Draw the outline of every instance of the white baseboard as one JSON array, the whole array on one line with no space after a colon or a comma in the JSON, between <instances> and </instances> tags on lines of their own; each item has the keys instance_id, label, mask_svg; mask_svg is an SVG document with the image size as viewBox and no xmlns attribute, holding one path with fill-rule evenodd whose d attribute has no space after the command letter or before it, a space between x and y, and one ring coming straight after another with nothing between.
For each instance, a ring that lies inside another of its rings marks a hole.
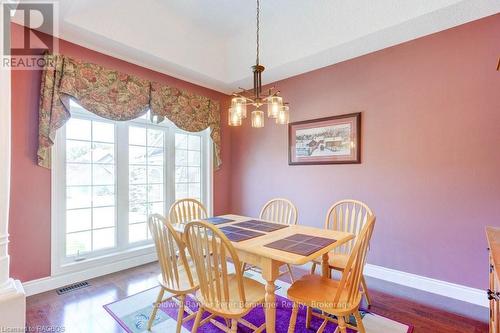
<instances>
[{"instance_id":1,"label":"white baseboard","mask_svg":"<svg viewBox=\"0 0 500 333\"><path fill-rule=\"evenodd\" d=\"M485 307L489 307L489 303L487 299L486 292L482 290L440 280L387 268L370 264L367 264L364 271L365 275L371 277L427 292L466 302Z\"/></svg>"},{"instance_id":2,"label":"white baseboard","mask_svg":"<svg viewBox=\"0 0 500 333\"><path fill-rule=\"evenodd\" d=\"M120 260L109 264L88 268L82 271L72 272L29 281L22 283L27 296L38 294L47 291L52 290L74 283L113 273L130 268L142 265L151 262L158 260L155 252Z\"/></svg>"},{"instance_id":3,"label":"white baseboard","mask_svg":"<svg viewBox=\"0 0 500 333\"><path fill-rule=\"evenodd\" d=\"M485 307L489 306L485 291L465 286L414 274L387 268L370 264L366 264L364 271L365 276L374 278L385 281L404 286L450 298L469 303ZM311 265L303 265L310 269Z\"/></svg>"}]
</instances>

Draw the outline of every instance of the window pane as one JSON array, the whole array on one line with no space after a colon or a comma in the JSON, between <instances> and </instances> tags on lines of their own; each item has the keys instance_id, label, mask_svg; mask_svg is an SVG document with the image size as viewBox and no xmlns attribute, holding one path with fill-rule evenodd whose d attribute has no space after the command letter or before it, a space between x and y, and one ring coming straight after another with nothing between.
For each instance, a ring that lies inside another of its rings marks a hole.
<instances>
[{"instance_id":1,"label":"window pane","mask_svg":"<svg viewBox=\"0 0 500 333\"><path fill-rule=\"evenodd\" d=\"M175 133L175 148L178 149L187 149L188 143L188 135L186 134Z\"/></svg>"},{"instance_id":2,"label":"window pane","mask_svg":"<svg viewBox=\"0 0 500 333\"><path fill-rule=\"evenodd\" d=\"M87 232L82 232L67 234L66 239L66 251L67 255L75 255L79 253L81 254L87 252L91 251L91 231L85 231Z\"/></svg>"},{"instance_id":3,"label":"window pane","mask_svg":"<svg viewBox=\"0 0 500 333\"><path fill-rule=\"evenodd\" d=\"M164 190L164 188L162 184L157 184L159 185L150 185L149 188L148 195L148 199L150 202L154 202L163 201L164 199L164 194L163 196Z\"/></svg>"},{"instance_id":4,"label":"window pane","mask_svg":"<svg viewBox=\"0 0 500 333\"><path fill-rule=\"evenodd\" d=\"M87 163L91 161L91 143L86 141L66 140L66 158L67 162L85 162Z\"/></svg>"},{"instance_id":5,"label":"window pane","mask_svg":"<svg viewBox=\"0 0 500 333\"><path fill-rule=\"evenodd\" d=\"M68 210L66 213L66 232L69 233L79 231L83 231L91 229L91 209L77 209L75 210Z\"/></svg>"},{"instance_id":6,"label":"window pane","mask_svg":"<svg viewBox=\"0 0 500 333\"><path fill-rule=\"evenodd\" d=\"M163 183L163 174L164 170L163 167L152 166L148 166L148 182L151 183Z\"/></svg>"},{"instance_id":7,"label":"window pane","mask_svg":"<svg viewBox=\"0 0 500 333\"><path fill-rule=\"evenodd\" d=\"M146 147L134 146L130 146L129 149L129 163L132 164L146 164L146 157L147 149Z\"/></svg>"},{"instance_id":8,"label":"window pane","mask_svg":"<svg viewBox=\"0 0 500 333\"><path fill-rule=\"evenodd\" d=\"M115 204L115 187L113 186L94 186L93 189L93 205L94 207L105 206L114 206Z\"/></svg>"},{"instance_id":9,"label":"window pane","mask_svg":"<svg viewBox=\"0 0 500 333\"><path fill-rule=\"evenodd\" d=\"M66 185L70 186L73 185L91 185L91 164L69 164L68 162L67 166L66 181Z\"/></svg>"},{"instance_id":10,"label":"window pane","mask_svg":"<svg viewBox=\"0 0 500 333\"><path fill-rule=\"evenodd\" d=\"M129 188L129 202L132 203L143 203L147 202L147 185L130 185Z\"/></svg>"},{"instance_id":11,"label":"window pane","mask_svg":"<svg viewBox=\"0 0 500 333\"><path fill-rule=\"evenodd\" d=\"M155 148L148 148L148 164L155 165L163 165L164 159L164 157L163 148L159 148L153 147Z\"/></svg>"},{"instance_id":12,"label":"window pane","mask_svg":"<svg viewBox=\"0 0 500 333\"><path fill-rule=\"evenodd\" d=\"M94 230L92 239L93 243L93 249L96 250L114 247L115 245L115 228L105 228L107 229Z\"/></svg>"},{"instance_id":13,"label":"window pane","mask_svg":"<svg viewBox=\"0 0 500 333\"><path fill-rule=\"evenodd\" d=\"M185 150L176 150L175 155L175 164L179 166L183 166L187 165L187 151Z\"/></svg>"},{"instance_id":14,"label":"window pane","mask_svg":"<svg viewBox=\"0 0 500 333\"><path fill-rule=\"evenodd\" d=\"M182 166L180 167L176 167L175 170L175 181L176 183L181 182L187 182L188 180L187 167Z\"/></svg>"},{"instance_id":15,"label":"window pane","mask_svg":"<svg viewBox=\"0 0 500 333\"><path fill-rule=\"evenodd\" d=\"M162 202L158 203L155 203L149 204L149 215L154 214L159 214L164 215L164 203Z\"/></svg>"},{"instance_id":16,"label":"window pane","mask_svg":"<svg viewBox=\"0 0 500 333\"><path fill-rule=\"evenodd\" d=\"M102 143L94 143L93 146L93 150L92 155L93 163L105 163L110 164L114 163L115 158L114 157L115 154L114 149L114 144Z\"/></svg>"},{"instance_id":17,"label":"window pane","mask_svg":"<svg viewBox=\"0 0 500 333\"><path fill-rule=\"evenodd\" d=\"M92 124L92 136L93 141L105 142L112 143L114 142L114 131L115 127L112 123L93 121Z\"/></svg>"},{"instance_id":18,"label":"window pane","mask_svg":"<svg viewBox=\"0 0 500 333\"><path fill-rule=\"evenodd\" d=\"M66 125L66 139L86 140L91 141L91 121L75 118L70 118Z\"/></svg>"},{"instance_id":19,"label":"window pane","mask_svg":"<svg viewBox=\"0 0 500 333\"><path fill-rule=\"evenodd\" d=\"M189 182L200 182L201 167L189 167L188 170L188 178Z\"/></svg>"},{"instance_id":20,"label":"window pane","mask_svg":"<svg viewBox=\"0 0 500 333\"><path fill-rule=\"evenodd\" d=\"M94 165L93 168L93 184L96 185L110 185L114 184L115 180L114 173L114 165Z\"/></svg>"},{"instance_id":21,"label":"window pane","mask_svg":"<svg viewBox=\"0 0 500 333\"><path fill-rule=\"evenodd\" d=\"M199 183L190 183L188 187L189 187L189 197L191 198L200 199L201 194L200 185Z\"/></svg>"},{"instance_id":22,"label":"window pane","mask_svg":"<svg viewBox=\"0 0 500 333\"><path fill-rule=\"evenodd\" d=\"M147 238L147 224L145 223L141 223L139 224L135 224L129 225L129 242L131 243L146 240Z\"/></svg>"},{"instance_id":23,"label":"window pane","mask_svg":"<svg viewBox=\"0 0 500 333\"><path fill-rule=\"evenodd\" d=\"M188 164L191 166L200 166L200 159L201 161L200 152L198 151L188 151Z\"/></svg>"},{"instance_id":24,"label":"window pane","mask_svg":"<svg viewBox=\"0 0 500 333\"><path fill-rule=\"evenodd\" d=\"M189 197L188 196L188 185L186 184L176 184L175 189L175 196L176 200L177 200Z\"/></svg>"},{"instance_id":25,"label":"window pane","mask_svg":"<svg viewBox=\"0 0 500 333\"><path fill-rule=\"evenodd\" d=\"M66 209L81 208L86 208L91 207L92 202L91 190L91 186L73 186L71 187L67 187L66 194Z\"/></svg>"},{"instance_id":26,"label":"window pane","mask_svg":"<svg viewBox=\"0 0 500 333\"><path fill-rule=\"evenodd\" d=\"M147 204L130 204L129 213L129 223L146 222L147 220Z\"/></svg>"},{"instance_id":27,"label":"window pane","mask_svg":"<svg viewBox=\"0 0 500 333\"><path fill-rule=\"evenodd\" d=\"M163 147L164 145L164 135L162 130L147 129L147 136L148 140L147 141L147 145L150 147Z\"/></svg>"},{"instance_id":28,"label":"window pane","mask_svg":"<svg viewBox=\"0 0 500 333\"><path fill-rule=\"evenodd\" d=\"M146 175L147 171L145 166L129 166L129 180L130 184L146 184Z\"/></svg>"},{"instance_id":29,"label":"window pane","mask_svg":"<svg viewBox=\"0 0 500 333\"><path fill-rule=\"evenodd\" d=\"M140 127L130 126L129 129L129 144L132 145L138 145L145 146L146 144L146 128Z\"/></svg>"},{"instance_id":30,"label":"window pane","mask_svg":"<svg viewBox=\"0 0 500 333\"><path fill-rule=\"evenodd\" d=\"M93 211L93 227L94 229L107 227L114 227L115 225L115 208L113 207L104 207L100 208L94 208Z\"/></svg>"},{"instance_id":31,"label":"window pane","mask_svg":"<svg viewBox=\"0 0 500 333\"><path fill-rule=\"evenodd\" d=\"M199 151L201 147L201 140L200 136L196 135L189 135L188 140L188 149L191 150L195 150Z\"/></svg>"}]
</instances>

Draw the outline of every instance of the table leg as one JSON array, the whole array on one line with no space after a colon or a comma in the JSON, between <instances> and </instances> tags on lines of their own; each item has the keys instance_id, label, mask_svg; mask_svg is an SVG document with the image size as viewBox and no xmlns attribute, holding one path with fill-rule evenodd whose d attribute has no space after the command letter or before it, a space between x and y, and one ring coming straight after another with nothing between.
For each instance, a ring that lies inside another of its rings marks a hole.
<instances>
[{"instance_id":1,"label":"table leg","mask_svg":"<svg viewBox=\"0 0 500 333\"><path fill-rule=\"evenodd\" d=\"M326 253L322 255L322 276L329 278L331 277L330 275L329 260L329 255L330 254Z\"/></svg>"},{"instance_id":2,"label":"table leg","mask_svg":"<svg viewBox=\"0 0 500 333\"><path fill-rule=\"evenodd\" d=\"M266 333L275 333L276 310L276 306L275 301L276 301L275 292L276 288L275 281L279 275L279 264L270 259L268 259L263 261L262 268L262 276L266 281L265 292L265 304L264 306L266 322Z\"/></svg>"}]
</instances>

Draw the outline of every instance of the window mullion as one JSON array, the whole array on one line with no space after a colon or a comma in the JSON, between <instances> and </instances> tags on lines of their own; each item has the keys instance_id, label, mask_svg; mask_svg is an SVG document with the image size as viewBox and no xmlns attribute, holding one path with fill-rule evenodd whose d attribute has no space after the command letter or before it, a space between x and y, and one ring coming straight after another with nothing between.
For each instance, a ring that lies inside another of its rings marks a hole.
<instances>
[{"instance_id":1,"label":"window mullion","mask_svg":"<svg viewBox=\"0 0 500 333\"><path fill-rule=\"evenodd\" d=\"M123 249L128 247L128 243L129 195L129 166L128 133L128 124L123 122L117 122L116 125L117 130L116 133L116 148L117 152L116 169L117 176L116 191L116 212L117 220L116 218L117 226L117 249Z\"/></svg>"},{"instance_id":2,"label":"window mullion","mask_svg":"<svg viewBox=\"0 0 500 333\"><path fill-rule=\"evenodd\" d=\"M167 215L170 206L174 203L175 199L175 131L171 126L166 129L166 145L164 161L166 167L165 168L166 176L165 174L165 179L166 201L165 199L166 206L165 210Z\"/></svg>"}]
</instances>

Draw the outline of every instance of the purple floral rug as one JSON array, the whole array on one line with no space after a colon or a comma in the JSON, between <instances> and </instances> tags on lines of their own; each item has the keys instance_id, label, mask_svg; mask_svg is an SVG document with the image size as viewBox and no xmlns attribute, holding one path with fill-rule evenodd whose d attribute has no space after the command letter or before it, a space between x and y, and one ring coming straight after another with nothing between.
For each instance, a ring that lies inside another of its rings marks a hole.
<instances>
[{"instance_id":1,"label":"purple floral rug","mask_svg":"<svg viewBox=\"0 0 500 333\"><path fill-rule=\"evenodd\" d=\"M104 306L113 318L129 333L136 333L147 332L146 327L152 308L152 304L160 288L156 287ZM361 311L364 325L368 333L411 333L413 327L367 311ZM175 330L178 307L177 302L171 301L161 305L154 322L152 332L169 332ZM292 307L292 302L282 296L276 295L276 333L287 333ZM321 324L322 320L314 316L311 321L311 330L305 329L305 308L300 307L295 332L315 332ZM256 307L247 314L244 318L258 327L265 322L264 311L262 307ZM201 333L218 333L223 332L210 322L197 329ZM190 332L195 319L191 319L183 324L183 332ZM188 298L186 304L191 310L196 311L198 306L193 298ZM334 323L329 323L324 332L334 332L336 327ZM251 329L239 324L238 331L244 333L251 332ZM355 319L351 318L350 324L355 325ZM219 322L224 323L223 318L216 318ZM203 317L207 317L210 313L205 313ZM353 329L347 332L355 332Z\"/></svg>"}]
</instances>

